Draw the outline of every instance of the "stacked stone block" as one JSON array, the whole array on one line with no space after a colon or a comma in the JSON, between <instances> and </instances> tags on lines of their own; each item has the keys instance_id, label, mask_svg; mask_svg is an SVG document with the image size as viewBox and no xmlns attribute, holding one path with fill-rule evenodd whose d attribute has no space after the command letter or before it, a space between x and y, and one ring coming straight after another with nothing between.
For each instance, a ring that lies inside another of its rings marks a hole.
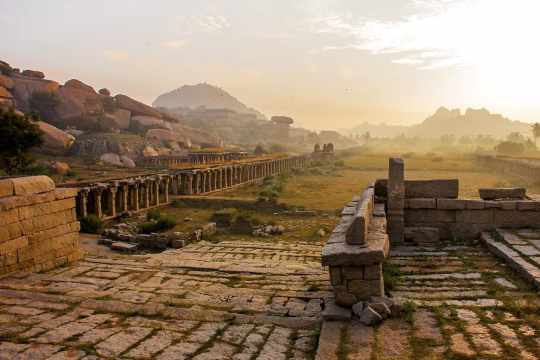
<instances>
[{"instance_id":1,"label":"stacked stone block","mask_svg":"<svg viewBox=\"0 0 540 360\"><path fill-rule=\"evenodd\" d=\"M20 178L11 178L0 180L0 274L18 270L40 271L49 269L69 263L80 258L81 254L79 247L79 223L76 219L75 206L76 189L56 189L53 181L45 176L35 176Z\"/></svg>"},{"instance_id":2,"label":"stacked stone block","mask_svg":"<svg viewBox=\"0 0 540 360\"><path fill-rule=\"evenodd\" d=\"M328 266L331 284L334 292L336 304L346 307L350 307L359 301L367 300L372 296L384 296L384 285L382 271L382 263L389 253L389 240L386 231L386 220L383 204L374 204L374 189L370 186L360 196L356 197L343 209L341 219L322 251L322 264Z\"/></svg>"}]
</instances>

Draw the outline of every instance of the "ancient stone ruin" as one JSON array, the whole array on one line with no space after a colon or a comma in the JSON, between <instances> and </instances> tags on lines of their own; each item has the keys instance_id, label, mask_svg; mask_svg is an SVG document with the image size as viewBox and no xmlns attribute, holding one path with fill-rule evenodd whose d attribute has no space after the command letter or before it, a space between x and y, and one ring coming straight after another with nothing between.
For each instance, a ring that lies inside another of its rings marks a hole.
<instances>
[{"instance_id":1,"label":"ancient stone ruin","mask_svg":"<svg viewBox=\"0 0 540 360\"><path fill-rule=\"evenodd\" d=\"M54 182L46 176L34 176L18 178L8 178L0 180L0 248L1 262L0 273L6 273L18 270L42 271L73 262L81 257L79 246L79 223L76 218L75 205L76 189L67 189L55 188Z\"/></svg>"}]
</instances>

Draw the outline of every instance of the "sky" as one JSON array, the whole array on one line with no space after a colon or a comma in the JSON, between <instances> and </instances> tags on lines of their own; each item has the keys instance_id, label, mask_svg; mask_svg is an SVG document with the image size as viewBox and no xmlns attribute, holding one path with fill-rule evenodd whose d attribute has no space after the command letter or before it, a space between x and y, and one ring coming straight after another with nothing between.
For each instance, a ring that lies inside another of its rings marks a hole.
<instances>
[{"instance_id":1,"label":"sky","mask_svg":"<svg viewBox=\"0 0 540 360\"><path fill-rule=\"evenodd\" d=\"M205 82L221 87L246 104L268 115L290 115L300 125L314 129L335 129L352 127L363 122L397 124L419 123L442 105L450 108L483 107L512 119L530 122L539 121L540 47L538 43L540 2L536 0L267 0L15 0L0 0L0 59L22 69L42 70L48 78L62 82L75 78L98 88L107 87L113 94L123 93L149 104L159 95L184 85Z\"/></svg>"}]
</instances>

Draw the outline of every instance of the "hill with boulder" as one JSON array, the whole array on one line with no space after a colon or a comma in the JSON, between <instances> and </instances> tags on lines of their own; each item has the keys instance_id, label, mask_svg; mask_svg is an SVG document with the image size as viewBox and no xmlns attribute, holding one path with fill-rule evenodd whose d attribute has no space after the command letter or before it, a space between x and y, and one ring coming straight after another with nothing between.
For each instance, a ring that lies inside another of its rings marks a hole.
<instances>
[{"instance_id":1,"label":"hill with boulder","mask_svg":"<svg viewBox=\"0 0 540 360\"><path fill-rule=\"evenodd\" d=\"M194 145L216 147L222 145L221 139L203 130L189 127L181 118L173 114L166 113L123 94L112 95L108 89L103 88L96 92L94 88L76 79L72 79L62 84L56 81L47 79L43 72L35 70L21 70L12 67L6 62L0 61L0 106L15 109L22 112L34 112L39 114L43 121L39 125L44 134L44 145L38 151L52 155L65 155L90 156L120 166L132 166L135 159L144 155L144 149L151 154L172 154Z\"/></svg>"},{"instance_id":2,"label":"hill with boulder","mask_svg":"<svg viewBox=\"0 0 540 360\"><path fill-rule=\"evenodd\" d=\"M523 122L511 120L499 114L494 114L486 109L474 109L468 108L463 114L459 108L450 110L444 107L440 107L434 114L418 124L410 126L391 125L381 124L373 124L365 123L349 130L344 130L345 133L351 133L362 134L369 131L372 137L394 137L402 134L408 136L412 137L416 136L426 138L438 138L444 135L453 135L457 137L466 136L487 135L497 138L504 138L509 134L515 132L526 134L530 133L530 124Z\"/></svg>"},{"instance_id":3,"label":"hill with boulder","mask_svg":"<svg viewBox=\"0 0 540 360\"><path fill-rule=\"evenodd\" d=\"M193 109L201 108L208 109L222 109L231 110L237 113L244 114L252 114L258 119L267 119L262 113L254 109L248 107L237 99L221 88L205 83L201 83L194 85L185 85L172 91L163 94L157 97L153 104L154 107L159 107L169 109L180 109L178 108Z\"/></svg>"}]
</instances>

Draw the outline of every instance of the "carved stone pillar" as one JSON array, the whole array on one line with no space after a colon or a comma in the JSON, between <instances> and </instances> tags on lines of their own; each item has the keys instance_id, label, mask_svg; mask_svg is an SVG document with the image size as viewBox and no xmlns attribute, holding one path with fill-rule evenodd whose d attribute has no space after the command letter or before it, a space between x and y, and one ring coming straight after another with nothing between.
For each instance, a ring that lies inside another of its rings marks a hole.
<instances>
[{"instance_id":1,"label":"carved stone pillar","mask_svg":"<svg viewBox=\"0 0 540 360\"><path fill-rule=\"evenodd\" d=\"M109 194L108 201L109 213L108 215L114 218L115 216L116 218L116 195L118 188L115 186L109 188L110 196Z\"/></svg>"},{"instance_id":2,"label":"carved stone pillar","mask_svg":"<svg viewBox=\"0 0 540 360\"><path fill-rule=\"evenodd\" d=\"M155 206L159 206L160 204L160 186L161 180L158 176L154 181L153 186L154 184L155 200Z\"/></svg>"},{"instance_id":3,"label":"carved stone pillar","mask_svg":"<svg viewBox=\"0 0 540 360\"><path fill-rule=\"evenodd\" d=\"M133 206L133 210L137 213L140 209L139 191L140 185L139 183L135 183L134 185L133 183L133 199L134 201L132 202Z\"/></svg>"},{"instance_id":4,"label":"carved stone pillar","mask_svg":"<svg viewBox=\"0 0 540 360\"><path fill-rule=\"evenodd\" d=\"M121 185L122 203L122 212L124 213L128 211L129 210L128 201L129 192L129 188L128 184L123 184Z\"/></svg>"},{"instance_id":5,"label":"carved stone pillar","mask_svg":"<svg viewBox=\"0 0 540 360\"><path fill-rule=\"evenodd\" d=\"M103 218L102 208L101 203L103 189L101 188L92 189L91 196L94 196L94 204L95 214L99 219Z\"/></svg>"},{"instance_id":6,"label":"carved stone pillar","mask_svg":"<svg viewBox=\"0 0 540 360\"><path fill-rule=\"evenodd\" d=\"M88 215L87 211L88 193L88 189L80 189L78 193L79 207L79 216L82 218L87 216Z\"/></svg>"}]
</instances>

